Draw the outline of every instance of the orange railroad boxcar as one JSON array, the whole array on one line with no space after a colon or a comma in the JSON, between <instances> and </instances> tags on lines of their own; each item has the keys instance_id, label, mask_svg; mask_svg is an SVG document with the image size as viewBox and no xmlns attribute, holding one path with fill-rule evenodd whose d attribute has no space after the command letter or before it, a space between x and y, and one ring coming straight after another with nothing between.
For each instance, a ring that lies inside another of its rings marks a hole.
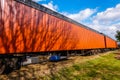
<instances>
[{"instance_id":1,"label":"orange railroad boxcar","mask_svg":"<svg viewBox=\"0 0 120 80\"><path fill-rule=\"evenodd\" d=\"M109 37L107 35L106 37L106 48L117 48L117 42Z\"/></svg>"},{"instance_id":2,"label":"orange railroad boxcar","mask_svg":"<svg viewBox=\"0 0 120 80\"><path fill-rule=\"evenodd\" d=\"M34 2L30 0L0 0L0 75L3 71L4 73L5 68L10 69L15 69L20 68L21 64L21 62L25 60L26 56L27 55L31 56L31 54L34 55L37 53L37 55L43 53L43 54L48 53L53 53L58 54L63 53L61 54L76 53L86 53L101 52L99 51L104 50L107 48L116 48L116 41L115 41L108 37L98 32L75 21L60 14Z\"/></svg>"},{"instance_id":3,"label":"orange railroad boxcar","mask_svg":"<svg viewBox=\"0 0 120 80\"><path fill-rule=\"evenodd\" d=\"M1 3L1 26L0 31L1 29L0 38L0 52L1 54L12 53L19 53L38 52L56 51L71 50L92 49L103 48L105 48L104 41L104 36L102 35L98 32L87 27L84 27L84 25L74 23L67 18L62 15L57 16L58 13L57 12L55 17L54 13L55 14L55 12L52 11L53 13L48 13L52 10L48 11L47 10L50 10L46 8L46 13L41 10L36 9L32 7L33 3L30 1L25 0L25 3L24 0L2 0L4 1L0 1ZM24 2L21 4L20 2L16 2L19 1ZM63 18L62 18L58 16L63 16ZM28 3L29 1L29 5Z\"/></svg>"}]
</instances>

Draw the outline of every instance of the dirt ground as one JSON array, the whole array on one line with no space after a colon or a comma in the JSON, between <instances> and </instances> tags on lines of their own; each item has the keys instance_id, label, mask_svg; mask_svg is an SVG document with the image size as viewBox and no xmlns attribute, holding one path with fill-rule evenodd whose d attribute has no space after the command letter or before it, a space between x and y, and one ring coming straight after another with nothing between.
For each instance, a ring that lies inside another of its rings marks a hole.
<instances>
[{"instance_id":1,"label":"dirt ground","mask_svg":"<svg viewBox=\"0 0 120 80\"><path fill-rule=\"evenodd\" d=\"M87 56L73 56L68 59L69 60L64 60L57 62L45 62L37 64L32 64L25 66L24 66L19 70L13 71L12 73L8 74L0 75L0 80L42 80L43 75L44 76L47 76L48 74L48 77L50 73L51 75L55 73L62 68L71 66L76 63L78 64L83 62L88 61L92 59L94 59L104 55L108 55L107 54L115 52L116 51L108 51L110 52L95 54L97 55Z\"/></svg>"}]
</instances>

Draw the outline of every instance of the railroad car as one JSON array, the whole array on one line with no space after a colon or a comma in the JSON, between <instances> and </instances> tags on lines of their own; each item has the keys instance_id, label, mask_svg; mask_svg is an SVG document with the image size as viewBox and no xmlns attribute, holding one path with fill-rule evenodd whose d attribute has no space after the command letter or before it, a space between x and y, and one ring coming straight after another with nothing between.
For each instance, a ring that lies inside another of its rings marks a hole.
<instances>
[{"instance_id":1,"label":"railroad car","mask_svg":"<svg viewBox=\"0 0 120 80\"><path fill-rule=\"evenodd\" d=\"M63 55L67 56L68 54L75 53L85 54L92 53L105 50L106 49L112 49L117 47L116 42L116 41L105 35L97 31L77 22L67 17L49 9L30 0L0 0L0 49L0 73L2 73L7 69L16 69L20 68L21 64L21 62L25 60L26 56L31 56L41 54L56 54Z\"/></svg>"},{"instance_id":2,"label":"railroad car","mask_svg":"<svg viewBox=\"0 0 120 80\"><path fill-rule=\"evenodd\" d=\"M104 37L106 38L106 48L111 48L109 49L114 48L117 46L117 42L109 37L108 36Z\"/></svg>"}]
</instances>

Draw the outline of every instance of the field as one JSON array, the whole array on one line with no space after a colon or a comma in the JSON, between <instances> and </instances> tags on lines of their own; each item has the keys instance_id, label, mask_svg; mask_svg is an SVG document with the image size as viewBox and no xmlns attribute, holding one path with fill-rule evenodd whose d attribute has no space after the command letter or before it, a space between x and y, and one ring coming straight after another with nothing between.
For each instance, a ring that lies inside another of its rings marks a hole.
<instances>
[{"instance_id":1,"label":"field","mask_svg":"<svg viewBox=\"0 0 120 80\"><path fill-rule=\"evenodd\" d=\"M103 53L95 55L89 56L76 56L72 57L69 59L64 61L56 62L47 62L40 64L34 64L22 67L21 69L13 72L7 75L2 75L0 76L0 80L119 80L120 78L120 60L115 59L115 56L118 54L113 54L117 51L113 51L111 52Z\"/></svg>"}]
</instances>

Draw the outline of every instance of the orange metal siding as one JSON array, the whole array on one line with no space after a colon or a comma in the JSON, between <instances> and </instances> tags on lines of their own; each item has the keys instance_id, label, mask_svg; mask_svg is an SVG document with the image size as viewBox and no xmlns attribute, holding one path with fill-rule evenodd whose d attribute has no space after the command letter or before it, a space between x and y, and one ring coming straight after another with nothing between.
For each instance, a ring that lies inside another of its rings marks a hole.
<instances>
[{"instance_id":1,"label":"orange metal siding","mask_svg":"<svg viewBox=\"0 0 120 80\"><path fill-rule=\"evenodd\" d=\"M0 3L0 44L0 54L11 53L15 53L32 52L51 51L70 50L91 49L100 48L105 48L104 41L104 36L95 32L91 31L90 30L85 28L71 23L53 16L46 13L27 6L12 0L4 0L4 6L2 6L3 4L1 0Z\"/></svg>"},{"instance_id":2,"label":"orange metal siding","mask_svg":"<svg viewBox=\"0 0 120 80\"><path fill-rule=\"evenodd\" d=\"M78 44L77 42L78 45L77 49L88 49L101 48L105 48L104 41L104 36L95 32L89 30L79 26L75 26L75 24L73 28L75 28L75 32L78 32L75 34L78 34L78 42L77 40Z\"/></svg>"},{"instance_id":3,"label":"orange metal siding","mask_svg":"<svg viewBox=\"0 0 120 80\"><path fill-rule=\"evenodd\" d=\"M106 47L109 48L117 48L116 41L106 36Z\"/></svg>"}]
</instances>

